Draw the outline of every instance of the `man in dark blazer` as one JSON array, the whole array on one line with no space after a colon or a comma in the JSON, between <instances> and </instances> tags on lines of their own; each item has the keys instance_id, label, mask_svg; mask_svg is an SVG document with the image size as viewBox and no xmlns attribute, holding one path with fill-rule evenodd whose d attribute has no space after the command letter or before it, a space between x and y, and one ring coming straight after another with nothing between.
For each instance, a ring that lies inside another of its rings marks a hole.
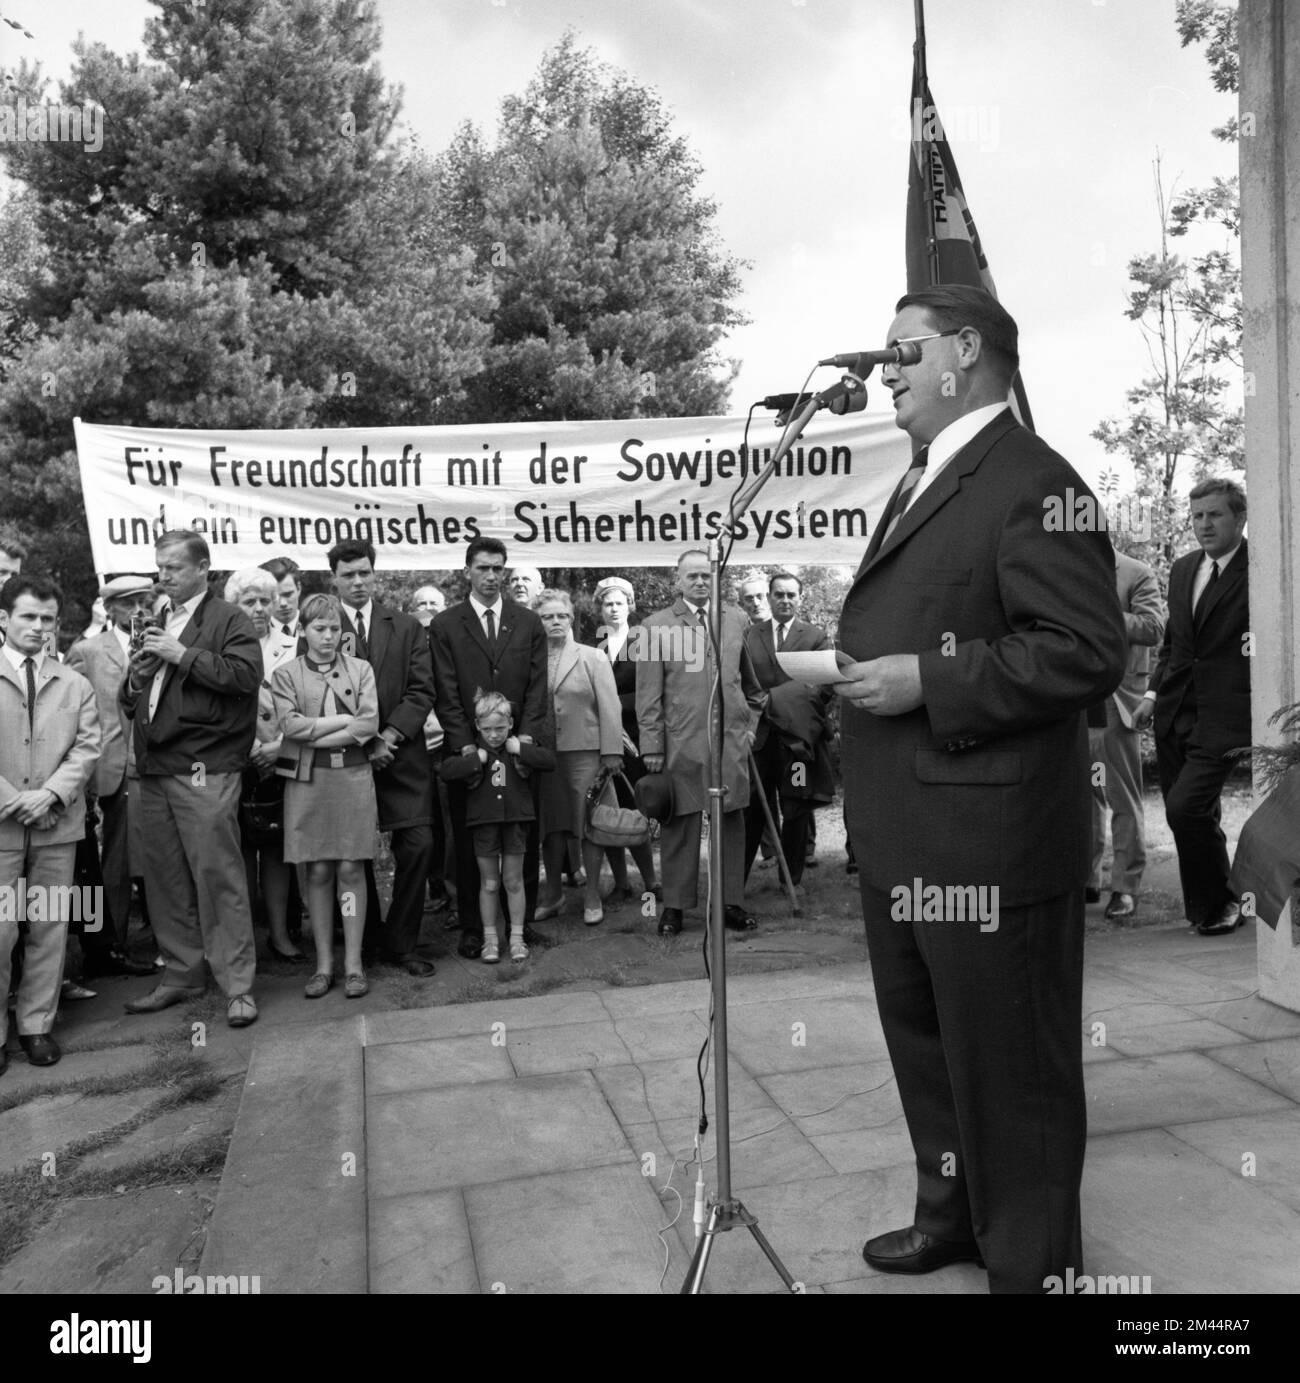
<instances>
[{"instance_id":1,"label":"man in dark blazer","mask_svg":"<svg viewBox=\"0 0 1300 1383\"><path fill-rule=\"evenodd\" d=\"M834 799L833 770L825 740L827 708L835 696L830 688L791 680L776 661L779 652L819 651L831 647L824 630L798 617L803 583L792 573L778 572L770 578L767 593L772 619L751 624L745 632L745 643L760 686L767 692L767 701L759 722L753 751L763 791L780 834L780 845L793 883L799 884L805 866L810 829L816 806ZM752 790L745 820L745 875L747 879L766 827L759 791Z\"/></svg>"},{"instance_id":2,"label":"man in dark blazer","mask_svg":"<svg viewBox=\"0 0 1300 1383\"><path fill-rule=\"evenodd\" d=\"M1231 764L1228 753L1251 744L1249 606L1245 492L1238 483L1225 477L1202 481L1189 494L1192 527L1201 550L1176 559L1170 571L1168 624L1142 709L1138 712L1140 726L1154 719L1158 769L1168 822L1175 837L1186 918L1202 936L1230 932L1242 923L1240 908L1229 887L1229 861L1220 819L1220 793Z\"/></svg>"},{"instance_id":3,"label":"man in dark blazer","mask_svg":"<svg viewBox=\"0 0 1300 1383\"><path fill-rule=\"evenodd\" d=\"M79 870L85 853L86 876L92 877L97 863L106 902L101 931L82 934L83 979L107 974L152 975L153 965L132 961L125 952L132 888L134 857L137 874L142 868L142 852L131 848L132 837L139 839L139 800L139 781L134 762L131 725L118 705L118 693L128 669L132 617L152 615L155 588L152 577L125 574L109 580L100 591L109 623L101 633L77 643L67 653L66 666L80 672L94 687L102 736L102 749L87 791L93 794L101 822L102 850L97 858L93 827L79 846Z\"/></svg>"},{"instance_id":4,"label":"man in dark blazer","mask_svg":"<svg viewBox=\"0 0 1300 1383\"><path fill-rule=\"evenodd\" d=\"M466 548L466 574L470 597L435 616L428 627L436 684L436 712L444 733L443 755L460 754L464 746L475 743L474 699L479 691L500 691L510 700L514 734L553 749L545 740L547 685L547 641L541 621L533 611L502 597L507 554L505 545L496 539L476 538ZM467 790L464 781L448 781L447 790L456 866L458 914L462 933L457 953L468 959L478 958L482 950L482 926L478 906L479 881L471 833L466 824ZM524 864L527 919L531 920L536 906L538 879L537 821L530 824Z\"/></svg>"},{"instance_id":5,"label":"man in dark blazer","mask_svg":"<svg viewBox=\"0 0 1300 1383\"><path fill-rule=\"evenodd\" d=\"M1019 362L1015 322L989 293L945 285L903 297L888 337L903 359L881 371L900 425L922 448L885 508L843 606L839 641L854 663L845 670L842 737L849 826L857 861L878 1008L916 1155L918 1190L913 1224L868 1240L863 1257L879 1271L918 1273L963 1260L986 1264L992 1292L1044 1292L1048 1277L1081 1270L1079 1198L1086 1130L1081 1041L1084 892L1090 861L1089 772L1084 710L1114 690L1124 670L1126 643L1105 519L1075 470L1014 418L1006 399Z\"/></svg>"},{"instance_id":6,"label":"man in dark blazer","mask_svg":"<svg viewBox=\"0 0 1300 1383\"><path fill-rule=\"evenodd\" d=\"M1093 763L1093 856L1089 891L1099 900L1105 840L1105 812L1110 808L1113 855L1110 883L1111 897L1103 915L1112 920L1133 916L1146 861L1145 829L1139 730L1134 718L1142 703L1150 671L1151 649L1160 643L1165 627L1165 607L1154 571L1146 563L1116 550L1116 584L1129 645L1125 675L1118 689L1096 709L1099 724L1094 728L1090 718L1089 745Z\"/></svg>"},{"instance_id":7,"label":"man in dark blazer","mask_svg":"<svg viewBox=\"0 0 1300 1383\"><path fill-rule=\"evenodd\" d=\"M367 863L367 905L364 952L422 979L435 973L434 963L417 954L427 879L433 851L434 788L424 741L424 724L434 700L432 668L424 629L414 617L393 610L374 600L375 548L367 541L337 543L327 554L335 592L343 607L342 651L369 662L376 676L381 730L366 747L375 777L379 829L390 832L395 871L389 911L383 925L373 868Z\"/></svg>"},{"instance_id":8,"label":"man in dark blazer","mask_svg":"<svg viewBox=\"0 0 1300 1383\"><path fill-rule=\"evenodd\" d=\"M157 989L125 1006L132 1013L154 1012L203 994L205 957L227 999L227 1019L232 1027L248 1026L258 1017L251 991L255 972L255 945L238 822L238 806L242 776L254 738L262 664L260 644L251 621L241 609L208 593L209 550L202 536L190 530L174 530L158 538L155 555L166 603L130 658L118 702L132 723L135 760L140 778L145 887L150 916L165 968Z\"/></svg>"}]
</instances>

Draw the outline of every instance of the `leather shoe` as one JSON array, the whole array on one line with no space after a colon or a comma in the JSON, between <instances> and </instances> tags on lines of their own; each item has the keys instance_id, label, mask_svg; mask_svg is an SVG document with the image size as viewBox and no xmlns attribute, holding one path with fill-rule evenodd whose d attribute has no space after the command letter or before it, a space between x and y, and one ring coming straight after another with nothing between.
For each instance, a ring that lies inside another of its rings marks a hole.
<instances>
[{"instance_id":1,"label":"leather shoe","mask_svg":"<svg viewBox=\"0 0 1300 1383\"><path fill-rule=\"evenodd\" d=\"M1111 920L1132 916L1136 910L1134 896L1123 892L1113 892L1104 912L1104 917Z\"/></svg>"},{"instance_id":2,"label":"leather shoe","mask_svg":"<svg viewBox=\"0 0 1300 1383\"><path fill-rule=\"evenodd\" d=\"M398 954L382 951L378 955L379 963L391 965L403 970L409 975L419 978L425 978L435 974L435 965L430 961L421 958L415 953Z\"/></svg>"},{"instance_id":3,"label":"leather shoe","mask_svg":"<svg viewBox=\"0 0 1300 1383\"><path fill-rule=\"evenodd\" d=\"M61 1052L55 1040L47 1034L35 1034L29 1035L19 1034L19 1043L26 1054L31 1065L38 1066L52 1066L60 1060Z\"/></svg>"},{"instance_id":4,"label":"leather shoe","mask_svg":"<svg viewBox=\"0 0 1300 1383\"><path fill-rule=\"evenodd\" d=\"M83 1001L97 997L97 991L88 988L70 979L65 979L61 982L60 995L60 1001Z\"/></svg>"},{"instance_id":5,"label":"leather shoe","mask_svg":"<svg viewBox=\"0 0 1300 1383\"><path fill-rule=\"evenodd\" d=\"M862 1250L862 1256L869 1265L881 1272L904 1274L924 1274L954 1263L970 1261L983 1268L984 1263L977 1244L972 1241L951 1241L936 1239L919 1231L914 1225L904 1229L893 1231L869 1240Z\"/></svg>"},{"instance_id":6,"label":"leather shoe","mask_svg":"<svg viewBox=\"0 0 1300 1383\"><path fill-rule=\"evenodd\" d=\"M742 906L733 904L725 906L724 913L724 924L728 929L742 931L757 929L757 919L746 912Z\"/></svg>"},{"instance_id":7,"label":"leather shoe","mask_svg":"<svg viewBox=\"0 0 1300 1383\"><path fill-rule=\"evenodd\" d=\"M1212 936L1230 933L1243 924L1239 903L1234 900L1224 905L1219 914L1209 922L1201 924L1196 928L1201 936Z\"/></svg>"},{"instance_id":8,"label":"leather shoe","mask_svg":"<svg viewBox=\"0 0 1300 1383\"><path fill-rule=\"evenodd\" d=\"M138 998L127 1002L124 1006L128 1013L137 1014L157 1012L178 1004L201 998L204 992L201 988L180 987L160 985L147 994Z\"/></svg>"},{"instance_id":9,"label":"leather shoe","mask_svg":"<svg viewBox=\"0 0 1300 1383\"><path fill-rule=\"evenodd\" d=\"M154 975L155 968L152 962L134 961L120 951L113 950L105 952L92 952L84 955L82 973L83 980L106 976L137 976Z\"/></svg>"},{"instance_id":10,"label":"leather shoe","mask_svg":"<svg viewBox=\"0 0 1300 1383\"><path fill-rule=\"evenodd\" d=\"M258 1016L257 1006L251 994L245 993L228 998L227 1015L228 1026L235 1028L240 1028L248 1026L255 1022Z\"/></svg>"},{"instance_id":11,"label":"leather shoe","mask_svg":"<svg viewBox=\"0 0 1300 1383\"><path fill-rule=\"evenodd\" d=\"M461 957L467 959L477 959L481 956L482 948L482 938L469 933L463 933L456 953Z\"/></svg>"},{"instance_id":12,"label":"leather shoe","mask_svg":"<svg viewBox=\"0 0 1300 1383\"><path fill-rule=\"evenodd\" d=\"M658 934L669 936L678 934L682 931L683 917L681 909L673 907L666 907L662 909L658 926Z\"/></svg>"}]
</instances>

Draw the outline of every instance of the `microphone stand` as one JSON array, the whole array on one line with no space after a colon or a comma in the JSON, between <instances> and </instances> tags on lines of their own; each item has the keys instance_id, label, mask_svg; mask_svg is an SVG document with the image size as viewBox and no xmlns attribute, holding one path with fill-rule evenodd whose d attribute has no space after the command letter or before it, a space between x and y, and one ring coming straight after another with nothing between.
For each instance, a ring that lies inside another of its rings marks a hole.
<instances>
[{"instance_id":1,"label":"microphone stand","mask_svg":"<svg viewBox=\"0 0 1300 1383\"><path fill-rule=\"evenodd\" d=\"M723 811L723 733L725 712L722 687L721 536L708 540L710 571L709 635L714 653L714 691L717 709L711 727L713 734L709 764L709 840L708 863L709 893L709 949L714 1018L715 1134L717 1153L717 1191L680 1294L700 1294L716 1234L740 1227L747 1228L790 1292L802 1293L803 1285L795 1281L759 1228L756 1219L733 1194L731 1180L726 988ZM816 394L802 411L790 419L773 455L759 475L737 496L730 510L728 529L741 519L815 413L828 401Z\"/></svg>"}]
</instances>

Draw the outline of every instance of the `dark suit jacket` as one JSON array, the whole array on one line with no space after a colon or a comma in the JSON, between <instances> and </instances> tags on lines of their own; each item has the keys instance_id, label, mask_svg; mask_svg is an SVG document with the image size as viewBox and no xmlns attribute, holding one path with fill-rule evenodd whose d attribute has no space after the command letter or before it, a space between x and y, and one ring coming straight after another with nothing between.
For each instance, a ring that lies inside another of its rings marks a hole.
<instances>
[{"instance_id":1,"label":"dark suit jacket","mask_svg":"<svg viewBox=\"0 0 1300 1383\"><path fill-rule=\"evenodd\" d=\"M374 774L381 831L432 824L434 807L433 785L424 743L424 724L434 699L433 671L424 629L414 617L392 610L376 601L372 603L372 617L367 633L367 660L374 671L378 696L380 730L392 727L404 737L395 748L393 762ZM353 612L344 606L345 631Z\"/></svg>"},{"instance_id":2,"label":"dark suit jacket","mask_svg":"<svg viewBox=\"0 0 1300 1383\"><path fill-rule=\"evenodd\" d=\"M1250 663L1243 640L1250 627L1246 540L1211 591L1207 591L1197 619L1193 620L1191 596L1196 572L1204 554L1199 550L1176 559L1170 571L1168 623L1148 689L1157 692L1153 729L1159 738L1168 735L1178 714L1195 717L1194 742L1212 754L1222 754L1251 743L1250 690Z\"/></svg>"},{"instance_id":3,"label":"dark suit jacket","mask_svg":"<svg viewBox=\"0 0 1300 1383\"><path fill-rule=\"evenodd\" d=\"M502 692L511 703L513 734L542 742L546 716L547 680L547 640L541 621L534 612L510 600L503 600L495 649L489 649L486 634L468 598L436 615L427 628L436 682L436 713L445 733L445 752L457 755L466 744L476 743L473 707L476 690Z\"/></svg>"},{"instance_id":4,"label":"dark suit jacket","mask_svg":"<svg viewBox=\"0 0 1300 1383\"><path fill-rule=\"evenodd\" d=\"M467 793L466 824L470 827L500 823L534 821L536 813L529 776L535 772L555 769L556 757L552 750L524 741L517 758L500 750L487 749L487 764L481 764L477 756L456 755L445 758L439 766L439 773L447 782L460 781L466 783ZM493 768L501 765L501 783L494 782Z\"/></svg>"},{"instance_id":5,"label":"dark suit jacket","mask_svg":"<svg viewBox=\"0 0 1300 1383\"><path fill-rule=\"evenodd\" d=\"M834 696L832 689L794 681L778 665L775 644L775 620L753 623L745 634L745 642L760 686L770 694L770 700L760 719L754 750L761 751L770 736L775 735L781 743L782 757L780 795L829 801L834 797L834 773L826 744L828 708ZM826 631L797 617L790 625L782 651L815 651L831 647ZM792 785L793 764L806 764L804 781L800 787Z\"/></svg>"},{"instance_id":6,"label":"dark suit jacket","mask_svg":"<svg viewBox=\"0 0 1300 1383\"><path fill-rule=\"evenodd\" d=\"M147 718L152 683L136 694L124 677L118 701L127 717L133 719L133 739L137 772L142 777L193 773L195 763L202 763L208 773L243 772L254 738L263 668L260 642L250 619L241 608L206 593L179 638L187 650L178 665L165 665L160 673L165 679L155 718Z\"/></svg>"},{"instance_id":7,"label":"dark suit jacket","mask_svg":"<svg viewBox=\"0 0 1300 1383\"><path fill-rule=\"evenodd\" d=\"M846 703L841 726L847 811L862 873L873 887L887 891L916 877L941 886L998 885L1002 907L1042 902L1085 884L1090 868L1090 789L1083 709L1116 689L1128 652L1108 534L1047 531L1045 499L1089 493L1074 468L1005 412L979 431L911 506L887 541L878 527L845 602L840 624L840 645L856 661L905 652L918 654L925 704L904 716L876 716Z\"/></svg>"}]
</instances>

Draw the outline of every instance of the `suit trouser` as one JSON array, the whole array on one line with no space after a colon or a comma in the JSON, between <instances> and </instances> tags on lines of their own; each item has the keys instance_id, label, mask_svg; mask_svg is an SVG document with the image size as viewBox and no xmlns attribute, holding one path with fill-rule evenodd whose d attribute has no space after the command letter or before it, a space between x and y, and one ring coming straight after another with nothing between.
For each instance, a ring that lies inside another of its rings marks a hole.
<instances>
[{"instance_id":1,"label":"suit trouser","mask_svg":"<svg viewBox=\"0 0 1300 1383\"><path fill-rule=\"evenodd\" d=\"M1126 728L1120 719L1112 698L1106 701L1107 724L1105 729L1089 729L1089 748L1092 761L1104 764L1105 783L1093 786L1093 852L1091 880L1094 887L1101 887L1101 866L1105 843L1105 811L1109 806L1114 854L1110 880L1110 890L1134 895L1138 893L1146 862L1140 747L1140 733Z\"/></svg>"},{"instance_id":2,"label":"suit trouser","mask_svg":"<svg viewBox=\"0 0 1300 1383\"><path fill-rule=\"evenodd\" d=\"M393 828L390 841L394 864L393 888L387 917L383 921L372 861L365 861L367 903L364 948L367 952L380 948L392 955L404 956L416 951L421 929L427 877L434 847L433 827L426 824Z\"/></svg>"},{"instance_id":3,"label":"suit trouser","mask_svg":"<svg viewBox=\"0 0 1300 1383\"><path fill-rule=\"evenodd\" d=\"M1082 1268L1079 1193L1087 1134L1081 1039L1084 907L1081 889L1031 906L997 909L995 930L982 931L980 920L894 921L891 893L861 884L866 933L879 1012L916 1156L918 1184L915 1223L920 1231L944 1240L978 1240L994 1293L1042 1293L1045 1278ZM864 841L858 840L859 859L870 858Z\"/></svg>"},{"instance_id":4,"label":"suit trouser","mask_svg":"<svg viewBox=\"0 0 1300 1383\"><path fill-rule=\"evenodd\" d=\"M18 890L25 889L30 900L32 887L41 890L42 908L54 915L29 922L15 1007L16 1029L23 1036L48 1033L52 1029L59 1002L68 928L68 911L57 906L45 908L46 889L72 885L77 843L40 845L33 842L29 830L23 847L0 847L0 889L12 890L0 908L0 1048L7 1037L11 957L18 939Z\"/></svg>"},{"instance_id":5,"label":"suit trouser","mask_svg":"<svg viewBox=\"0 0 1300 1383\"><path fill-rule=\"evenodd\" d=\"M457 897L457 912L463 939L482 939L483 932L479 904L480 876L473 848L472 828L467 825L468 789L464 782L451 781L446 784L455 866ZM533 795L534 820L528 823L524 860L525 918L529 924L537 907L540 861L538 824L539 782L537 774L533 774L530 781Z\"/></svg>"},{"instance_id":6,"label":"suit trouser","mask_svg":"<svg viewBox=\"0 0 1300 1383\"><path fill-rule=\"evenodd\" d=\"M94 815L87 804L87 835L78 847L77 872L103 888L102 926L97 932L83 932L81 945L84 954L108 952L124 944L128 929L131 892L128 845L128 795L124 779L117 792L99 797L96 804L101 824L98 851L92 821Z\"/></svg>"},{"instance_id":7,"label":"suit trouser","mask_svg":"<svg viewBox=\"0 0 1300 1383\"><path fill-rule=\"evenodd\" d=\"M793 883L799 883L805 866L810 831L816 804L809 799L779 795L779 786L791 770L776 734L769 734L767 741L755 754L761 787L779 831L780 845ZM744 875L747 880L766 829L766 821L756 785L751 783L750 803L745 809Z\"/></svg>"},{"instance_id":8,"label":"suit trouser","mask_svg":"<svg viewBox=\"0 0 1300 1383\"><path fill-rule=\"evenodd\" d=\"M205 956L220 987L228 998L250 992L255 975L255 945L238 821L241 773L208 773L201 786L188 775L144 776L140 781L141 831L148 848L143 861L146 892L154 933L165 964L161 986L202 988L205 983L203 964Z\"/></svg>"},{"instance_id":9,"label":"suit trouser","mask_svg":"<svg viewBox=\"0 0 1300 1383\"><path fill-rule=\"evenodd\" d=\"M1196 925L1211 921L1233 897L1228 881L1230 869L1225 836L1221 828L1220 794L1232 764L1221 755L1211 754L1194 743L1195 723L1183 728L1177 721L1165 735L1156 737L1157 762L1167 821L1175 838L1186 919Z\"/></svg>"},{"instance_id":10,"label":"suit trouser","mask_svg":"<svg viewBox=\"0 0 1300 1383\"><path fill-rule=\"evenodd\" d=\"M673 817L662 825L660 837L660 876L662 881L664 906L686 910L695 906L698 896L701 828L703 813L697 812ZM745 810L739 809L723 813L724 903L740 905L743 899L744 884Z\"/></svg>"}]
</instances>

